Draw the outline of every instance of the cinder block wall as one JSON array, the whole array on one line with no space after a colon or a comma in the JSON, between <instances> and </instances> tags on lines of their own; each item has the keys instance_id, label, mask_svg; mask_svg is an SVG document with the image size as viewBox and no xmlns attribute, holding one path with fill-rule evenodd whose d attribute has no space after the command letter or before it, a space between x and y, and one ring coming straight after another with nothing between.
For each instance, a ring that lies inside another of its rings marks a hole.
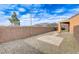
<instances>
[{"instance_id":1,"label":"cinder block wall","mask_svg":"<svg viewBox=\"0 0 79 59\"><path fill-rule=\"evenodd\" d=\"M45 27L0 27L0 43L3 42L9 41L12 40L25 38L35 35L36 35L48 32L52 30L51 28Z\"/></svg>"}]
</instances>

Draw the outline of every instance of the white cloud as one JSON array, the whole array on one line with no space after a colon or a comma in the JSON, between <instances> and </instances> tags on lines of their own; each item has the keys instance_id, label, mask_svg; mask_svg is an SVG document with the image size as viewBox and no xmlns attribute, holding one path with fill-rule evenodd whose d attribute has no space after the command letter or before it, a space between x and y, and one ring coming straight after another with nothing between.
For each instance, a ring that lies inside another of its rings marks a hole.
<instances>
[{"instance_id":1,"label":"white cloud","mask_svg":"<svg viewBox=\"0 0 79 59\"><path fill-rule=\"evenodd\" d=\"M20 17L21 21L29 21L31 18L31 14L26 14Z\"/></svg>"},{"instance_id":2,"label":"white cloud","mask_svg":"<svg viewBox=\"0 0 79 59\"><path fill-rule=\"evenodd\" d=\"M67 13L66 14L60 15L53 15L47 19L49 19L50 20L52 19L59 20L57 19L62 20L63 19L64 20L69 18L73 16L74 15L76 14Z\"/></svg>"},{"instance_id":3,"label":"white cloud","mask_svg":"<svg viewBox=\"0 0 79 59\"><path fill-rule=\"evenodd\" d=\"M25 25L26 26L31 24L31 21L28 19L22 19L24 20L20 20L21 27L23 25Z\"/></svg>"},{"instance_id":4,"label":"white cloud","mask_svg":"<svg viewBox=\"0 0 79 59\"><path fill-rule=\"evenodd\" d=\"M21 21L20 24L22 26L30 26L31 24L31 22L29 21Z\"/></svg>"},{"instance_id":5,"label":"white cloud","mask_svg":"<svg viewBox=\"0 0 79 59\"><path fill-rule=\"evenodd\" d=\"M75 11L79 12L79 6L77 7L70 10L71 11Z\"/></svg>"},{"instance_id":6,"label":"white cloud","mask_svg":"<svg viewBox=\"0 0 79 59\"><path fill-rule=\"evenodd\" d=\"M32 25L42 23L53 23L59 21L57 20L53 20L43 19L45 20L42 19L39 21L34 22L36 21L31 21L33 22Z\"/></svg>"},{"instance_id":7,"label":"white cloud","mask_svg":"<svg viewBox=\"0 0 79 59\"><path fill-rule=\"evenodd\" d=\"M32 12L36 13L40 10L37 10L35 7L32 11Z\"/></svg>"},{"instance_id":8,"label":"white cloud","mask_svg":"<svg viewBox=\"0 0 79 59\"><path fill-rule=\"evenodd\" d=\"M71 11L75 11L79 12L79 8L74 8L76 9L72 9Z\"/></svg>"},{"instance_id":9,"label":"white cloud","mask_svg":"<svg viewBox=\"0 0 79 59\"><path fill-rule=\"evenodd\" d=\"M24 12L26 10L23 8L19 8L20 13L21 12Z\"/></svg>"},{"instance_id":10,"label":"white cloud","mask_svg":"<svg viewBox=\"0 0 79 59\"><path fill-rule=\"evenodd\" d=\"M4 15L5 13L6 12L0 11L0 15Z\"/></svg>"},{"instance_id":11,"label":"white cloud","mask_svg":"<svg viewBox=\"0 0 79 59\"><path fill-rule=\"evenodd\" d=\"M8 9L12 9L18 5L16 4L0 4L0 10Z\"/></svg>"},{"instance_id":12,"label":"white cloud","mask_svg":"<svg viewBox=\"0 0 79 59\"><path fill-rule=\"evenodd\" d=\"M11 11L10 13L12 16L13 12L16 12L17 15L19 15L19 11Z\"/></svg>"},{"instance_id":13,"label":"white cloud","mask_svg":"<svg viewBox=\"0 0 79 59\"><path fill-rule=\"evenodd\" d=\"M26 14L20 17L20 20L21 24L20 22L21 26L30 26L31 25L31 21L32 19L30 14Z\"/></svg>"},{"instance_id":14,"label":"white cloud","mask_svg":"<svg viewBox=\"0 0 79 59\"><path fill-rule=\"evenodd\" d=\"M55 17L56 19L56 15L53 15L46 13L42 15L44 16L42 17L41 15L41 18L32 18L32 22L34 23L31 24L35 25L33 24L44 23L51 23L56 22ZM50 20L49 21L49 19L50 19Z\"/></svg>"},{"instance_id":15,"label":"white cloud","mask_svg":"<svg viewBox=\"0 0 79 59\"><path fill-rule=\"evenodd\" d=\"M8 19L11 17L9 16L0 15L0 26L6 26L10 25L10 21Z\"/></svg>"},{"instance_id":16,"label":"white cloud","mask_svg":"<svg viewBox=\"0 0 79 59\"><path fill-rule=\"evenodd\" d=\"M10 22L8 21L3 21L5 22L0 22L0 26L9 26L10 24Z\"/></svg>"},{"instance_id":17,"label":"white cloud","mask_svg":"<svg viewBox=\"0 0 79 59\"><path fill-rule=\"evenodd\" d=\"M52 23L57 22L62 20L66 20L75 14L68 13L61 15L56 14L50 15L52 14L45 13L43 17L39 18L33 18L32 20L33 24L32 22L33 26L34 24L43 23Z\"/></svg>"},{"instance_id":18,"label":"white cloud","mask_svg":"<svg viewBox=\"0 0 79 59\"><path fill-rule=\"evenodd\" d=\"M52 23L57 22L63 20L65 20L69 18L75 14L73 13L66 13L62 15L54 14L53 15L46 13L41 13L40 16L41 14L41 18L40 18L36 16L31 18L31 15L31 14L28 14L24 15L20 18L21 20L21 26L24 26L31 25L31 19L32 21L33 26L34 24L43 23ZM34 14L32 14L32 16L34 16Z\"/></svg>"},{"instance_id":19,"label":"white cloud","mask_svg":"<svg viewBox=\"0 0 79 59\"><path fill-rule=\"evenodd\" d=\"M22 4L20 5L28 8L26 9L30 9L32 6L32 4Z\"/></svg>"},{"instance_id":20,"label":"white cloud","mask_svg":"<svg viewBox=\"0 0 79 59\"><path fill-rule=\"evenodd\" d=\"M6 9L10 7L12 5L8 4L1 4L0 6L0 10Z\"/></svg>"},{"instance_id":21,"label":"white cloud","mask_svg":"<svg viewBox=\"0 0 79 59\"><path fill-rule=\"evenodd\" d=\"M65 9L61 8L63 9L57 9L54 11L52 12L59 13L64 12Z\"/></svg>"},{"instance_id":22,"label":"white cloud","mask_svg":"<svg viewBox=\"0 0 79 59\"><path fill-rule=\"evenodd\" d=\"M68 11L75 14L78 14L79 12L79 8L75 8Z\"/></svg>"}]
</instances>

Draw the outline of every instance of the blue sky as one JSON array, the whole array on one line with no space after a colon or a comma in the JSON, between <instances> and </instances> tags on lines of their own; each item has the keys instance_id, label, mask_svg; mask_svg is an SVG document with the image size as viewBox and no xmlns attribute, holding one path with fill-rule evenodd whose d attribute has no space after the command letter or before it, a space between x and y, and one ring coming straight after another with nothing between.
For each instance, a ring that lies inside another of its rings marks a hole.
<instances>
[{"instance_id":1,"label":"blue sky","mask_svg":"<svg viewBox=\"0 0 79 59\"><path fill-rule=\"evenodd\" d=\"M26 26L31 25L31 21L32 19L32 24L45 23L51 23L56 22L67 19L74 15L79 13L79 4L0 4L0 25L5 25L5 26L10 24L9 20L8 20L14 11L17 13L17 17L20 19L21 25L22 26Z\"/></svg>"}]
</instances>

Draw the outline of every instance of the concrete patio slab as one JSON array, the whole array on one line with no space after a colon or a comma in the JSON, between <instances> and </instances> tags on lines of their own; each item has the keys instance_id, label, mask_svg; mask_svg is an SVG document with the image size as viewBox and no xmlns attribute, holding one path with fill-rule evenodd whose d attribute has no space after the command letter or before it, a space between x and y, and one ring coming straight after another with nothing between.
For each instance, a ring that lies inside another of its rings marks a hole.
<instances>
[{"instance_id":1,"label":"concrete patio slab","mask_svg":"<svg viewBox=\"0 0 79 59\"><path fill-rule=\"evenodd\" d=\"M52 44L58 46L62 43L63 39L64 38L54 36L46 35L47 36L42 36L38 38L37 39L47 43Z\"/></svg>"}]
</instances>

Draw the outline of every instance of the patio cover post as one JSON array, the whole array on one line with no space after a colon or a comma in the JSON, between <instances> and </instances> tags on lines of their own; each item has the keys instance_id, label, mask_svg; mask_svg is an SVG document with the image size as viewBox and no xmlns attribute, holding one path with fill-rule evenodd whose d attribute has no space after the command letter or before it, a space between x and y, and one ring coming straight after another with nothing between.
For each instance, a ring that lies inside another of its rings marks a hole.
<instances>
[{"instance_id":1,"label":"patio cover post","mask_svg":"<svg viewBox=\"0 0 79 59\"><path fill-rule=\"evenodd\" d=\"M61 23L59 21L58 26L58 32L61 32Z\"/></svg>"}]
</instances>

